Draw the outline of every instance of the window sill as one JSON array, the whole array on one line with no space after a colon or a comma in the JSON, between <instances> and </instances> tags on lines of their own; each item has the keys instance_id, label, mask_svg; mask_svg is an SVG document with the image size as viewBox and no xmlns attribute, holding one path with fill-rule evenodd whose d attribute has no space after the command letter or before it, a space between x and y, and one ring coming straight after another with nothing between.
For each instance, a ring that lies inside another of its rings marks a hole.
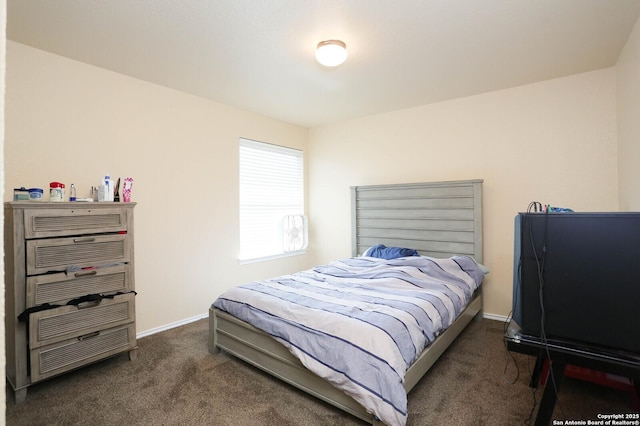
<instances>
[{"instance_id":1,"label":"window sill","mask_svg":"<svg viewBox=\"0 0 640 426\"><path fill-rule=\"evenodd\" d=\"M238 259L239 264L241 265L255 263L277 259L291 257L299 256L304 254L307 252L307 248L302 250L300 250L289 252L268 256L254 258L242 259Z\"/></svg>"}]
</instances>

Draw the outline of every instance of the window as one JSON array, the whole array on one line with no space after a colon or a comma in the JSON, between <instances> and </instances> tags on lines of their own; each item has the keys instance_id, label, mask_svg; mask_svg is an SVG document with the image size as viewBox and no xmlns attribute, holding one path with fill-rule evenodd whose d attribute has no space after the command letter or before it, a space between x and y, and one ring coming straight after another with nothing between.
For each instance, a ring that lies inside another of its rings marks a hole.
<instances>
[{"instance_id":1,"label":"window","mask_svg":"<svg viewBox=\"0 0 640 426\"><path fill-rule=\"evenodd\" d=\"M240 260L254 260L278 256L306 248L306 219L304 219L304 188L303 151L240 138L239 146L240 154ZM297 240L292 244L288 239L293 234ZM291 232L290 226L298 226L295 232ZM300 243L300 235L304 236L304 242ZM298 218L292 221L291 216Z\"/></svg>"}]
</instances>

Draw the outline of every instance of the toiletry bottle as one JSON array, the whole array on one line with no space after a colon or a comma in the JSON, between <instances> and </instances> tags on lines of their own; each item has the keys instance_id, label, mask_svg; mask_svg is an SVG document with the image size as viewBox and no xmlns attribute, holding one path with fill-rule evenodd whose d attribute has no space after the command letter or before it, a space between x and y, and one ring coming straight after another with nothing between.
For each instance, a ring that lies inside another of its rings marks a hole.
<instances>
[{"instance_id":1,"label":"toiletry bottle","mask_svg":"<svg viewBox=\"0 0 640 426\"><path fill-rule=\"evenodd\" d=\"M74 184L72 182L70 189L69 201L72 202L76 201L76 189Z\"/></svg>"},{"instance_id":2,"label":"toiletry bottle","mask_svg":"<svg viewBox=\"0 0 640 426\"><path fill-rule=\"evenodd\" d=\"M105 196L104 200L107 201L113 201L113 186L109 173L106 173L105 178L103 183L105 187Z\"/></svg>"},{"instance_id":3,"label":"toiletry bottle","mask_svg":"<svg viewBox=\"0 0 640 426\"><path fill-rule=\"evenodd\" d=\"M98 191L98 201L102 202L111 201L110 196L110 190L111 184L109 175L108 172L105 176L105 177L99 186Z\"/></svg>"}]
</instances>

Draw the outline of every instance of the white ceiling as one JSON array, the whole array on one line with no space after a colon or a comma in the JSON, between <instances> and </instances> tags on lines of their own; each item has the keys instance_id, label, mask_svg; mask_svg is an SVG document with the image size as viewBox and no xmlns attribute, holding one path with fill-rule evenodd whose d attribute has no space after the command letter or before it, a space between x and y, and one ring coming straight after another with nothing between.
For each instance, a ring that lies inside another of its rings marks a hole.
<instances>
[{"instance_id":1,"label":"white ceiling","mask_svg":"<svg viewBox=\"0 0 640 426\"><path fill-rule=\"evenodd\" d=\"M640 14L640 0L7 0L7 35L8 39L103 68L306 127L456 98L613 66ZM315 44L332 37L345 41L350 56L342 66L328 70L314 61Z\"/></svg>"}]
</instances>

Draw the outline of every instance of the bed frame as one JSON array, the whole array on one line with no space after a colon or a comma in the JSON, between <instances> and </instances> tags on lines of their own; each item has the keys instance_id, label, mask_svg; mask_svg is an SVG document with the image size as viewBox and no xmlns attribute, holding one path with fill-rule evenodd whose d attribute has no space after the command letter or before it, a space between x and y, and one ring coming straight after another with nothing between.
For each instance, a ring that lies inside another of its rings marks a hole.
<instances>
[{"instance_id":1,"label":"bed frame","mask_svg":"<svg viewBox=\"0 0 640 426\"><path fill-rule=\"evenodd\" d=\"M352 255L358 255L374 244L414 248L424 255L435 257L448 257L458 254L472 256L482 264L482 180L459 181L365 186L352 186ZM308 370L281 344L262 331L222 311L211 308L209 312L209 351L213 354L225 351L314 396L374 425L382 424L378 420L351 397ZM482 291L478 290L473 299L456 321L427 347L406 373L404 386L407 393L412 389L474 317L482 318Z\"/></svg>"}]
</instances>

